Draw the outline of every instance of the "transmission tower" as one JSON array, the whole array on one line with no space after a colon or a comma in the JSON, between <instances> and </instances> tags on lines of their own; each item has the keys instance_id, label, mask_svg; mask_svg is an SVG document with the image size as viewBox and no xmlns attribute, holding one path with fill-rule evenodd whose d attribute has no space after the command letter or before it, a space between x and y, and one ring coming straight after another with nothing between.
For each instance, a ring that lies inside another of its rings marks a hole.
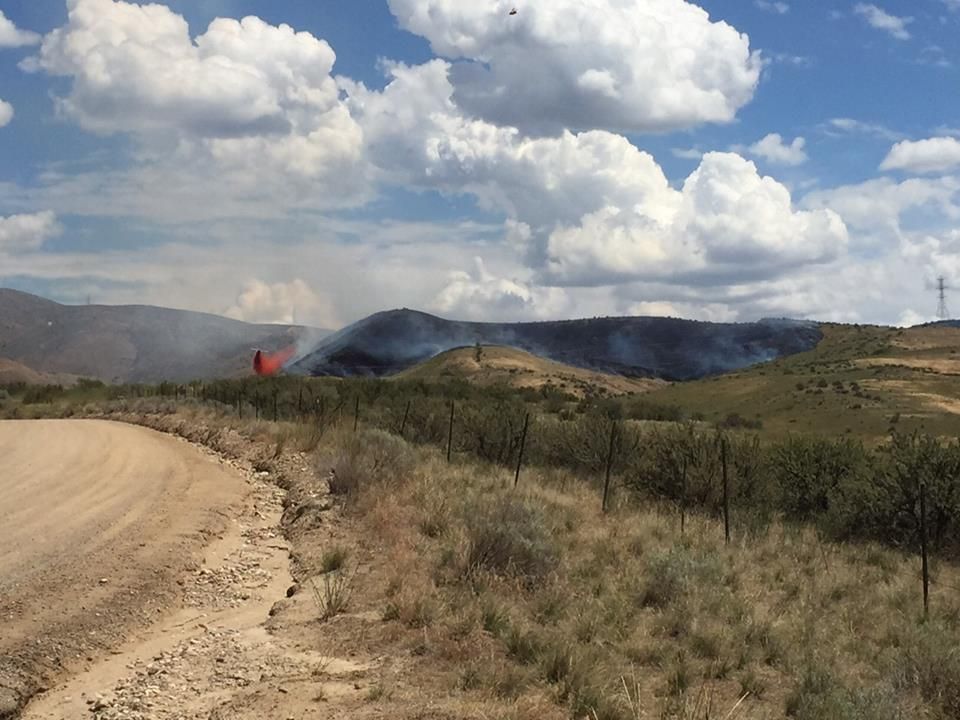
<instances>
[{"instance_id":1,"label":"transmission tower","mask_svg":"<svg viewBox=\"0 0 960 720\"><path fill-rule=\"evenodd\" d=\"M937 313L938 320L945 320L949 319L949 313L946 302L946 291L948 287L943 276L937 278L937 286L939 302Z\"/></svg>"}]
</instances>

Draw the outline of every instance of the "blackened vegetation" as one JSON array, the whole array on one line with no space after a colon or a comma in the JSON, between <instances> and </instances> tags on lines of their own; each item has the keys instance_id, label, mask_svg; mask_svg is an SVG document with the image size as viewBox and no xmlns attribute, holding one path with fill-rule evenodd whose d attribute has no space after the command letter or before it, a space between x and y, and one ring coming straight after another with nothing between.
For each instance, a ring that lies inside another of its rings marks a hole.
<instances>
[{"instance_id":1,"label":"blackened vegetation","mask_svg":"<svg viewBox=\"0 0 960 720\"><path fill-rule=\"evenodd\" d=\"M669 318L637 317L614 317L552 322L504 324L450 321L408 309L377 313L327 338L313 351L290 368L294 372L318 376L381 376L393 374L453 348L483 345L501 345L517 348L552 360L587 369L635 377L657 377L669 380L688 380L737 369L812 349L820 340L823 334L815 323L784 320L764 320L753 323L711 323Z\"/></svg>"}]
</instances>

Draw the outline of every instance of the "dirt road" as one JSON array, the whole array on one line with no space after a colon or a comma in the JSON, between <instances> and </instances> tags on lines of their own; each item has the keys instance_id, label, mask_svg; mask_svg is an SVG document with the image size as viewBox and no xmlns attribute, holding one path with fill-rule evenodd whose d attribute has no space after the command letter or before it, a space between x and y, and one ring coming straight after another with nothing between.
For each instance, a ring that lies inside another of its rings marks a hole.
<instances>
[{"instance_id":1,"label":"dirt road","mask_svg":"<svg viewBox=\"0 0 960 720\"><path fill-rule=\"evenodd\" d=\"M232 511L252 492L249 483L240 473L183 441L144 428L99 421L0 421L0 719L14 714L28 695L85 670L115 647L131 631L164 616L183 594L177 582L188 571L197 569L205 547L228 528Z\"/></svg>"}]
</instances>

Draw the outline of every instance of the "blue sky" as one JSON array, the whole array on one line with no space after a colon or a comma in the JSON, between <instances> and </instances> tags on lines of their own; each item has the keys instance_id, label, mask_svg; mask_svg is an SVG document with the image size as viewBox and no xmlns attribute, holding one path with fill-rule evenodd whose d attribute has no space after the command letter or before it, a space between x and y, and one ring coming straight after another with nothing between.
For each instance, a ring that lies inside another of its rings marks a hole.
<instances>
[{"instance_id":1,"label":"blue sky","mask_svg":"<svg viewBox=\"0 0 960 720\"><path fill-rule=\"evenodd\" d=\"M151 6L113 0L0 0L0 283L68 302L151 303L229 314L240 319L339 326L386 307L408 306L466 319L512 320L619 314L675 315L723 321L782 315L854 322L909 323L930 319L937 306L932 281L941 274L960 287L960 3L956 0L783 2L730 0L491 0L488 5L447 0L363 0L311 3L294 0L174 0Z\"/></svg>"}]
</instances>

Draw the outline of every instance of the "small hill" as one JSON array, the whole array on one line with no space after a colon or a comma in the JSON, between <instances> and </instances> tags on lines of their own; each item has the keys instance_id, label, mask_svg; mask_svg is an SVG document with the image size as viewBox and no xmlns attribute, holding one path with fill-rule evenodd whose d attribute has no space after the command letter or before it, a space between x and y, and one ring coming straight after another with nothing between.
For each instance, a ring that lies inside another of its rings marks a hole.
<instances>
[{"instance_id":1,"label":"small hill","mask_svg":"<svg viewBox=\"0 0 960 720\"><path fill-rule=\"evenodd\" d=\"M760 418L766 431L782 435L797 431L879 438L894 430L905 432L920 430L952 437L960 436L960 328L941 323L904 329L886 327L824 324L824 339L814 350L778 359L768 364L716 377L661 389L650 395L650 401L678 406L691 414L699 413L712 420L720 420L732 414L751 420Z\"/></svg>"},{"instance_id":2,"label":"small hill","mask_svg":"<svg viewBox=\"0 0 960 720\"><path fill-rule=\"evenodd\" d=\"M273 350L289 345L308 332L321 336L323 332L295 326L255 325L208 314L148 306L65 305L19 291L0 289L0 355L41 373L74 375L99 379L105 382L152 382L164 380L180 381L238 375L249 371L254 348Z\"/></svg>"},{"instance_id":3,"label":"small hill","mask_svg":"<svg viewBox=\"0 0 960 720\"><path fill-rule=\"evenodd\" d=\"M38 372L20 363L0 357L0 386L20 384L33 385L44 385L55 384L70 385L77 381L75 376L50 374Z\"/></svg>"},{"instance_id":4,"label":"small hill","mask_svg":"<svg viewBox=\"0 0 960 720\"><path fill-rule=\"evenodd\" d=\"M613 317L537 323L485 323L452 321L412 310L394 310L373 315L327 338L293 367L293 371L311 375L349 376L353 375L382 376L398 373L445 351L474 344L508 346L563 364L599 372L635 377L652 377L667 380L687 380L731 371L815 347L822 335L816 323L782 320L765 320L753 323L710 323L668 318L638 317Z\"/></svg>"},{"instance_id":5,"label":"small hill","mask_svg":"<svg viewBox=\"0 0 960 720\"><path fill-rule=\"evenodd\" d=\"M548 385L578 397L597 394L619 395L644 393L666 386L665 380L633 378L583 369L551 361L514 348L499 346L481 346L479 362L476 347L467 347L450 350L394 376L398 379L437 381L452 379L462 379L482 386L503 385L515 388L541 388Z\"/></svg>"}]
</instances>

